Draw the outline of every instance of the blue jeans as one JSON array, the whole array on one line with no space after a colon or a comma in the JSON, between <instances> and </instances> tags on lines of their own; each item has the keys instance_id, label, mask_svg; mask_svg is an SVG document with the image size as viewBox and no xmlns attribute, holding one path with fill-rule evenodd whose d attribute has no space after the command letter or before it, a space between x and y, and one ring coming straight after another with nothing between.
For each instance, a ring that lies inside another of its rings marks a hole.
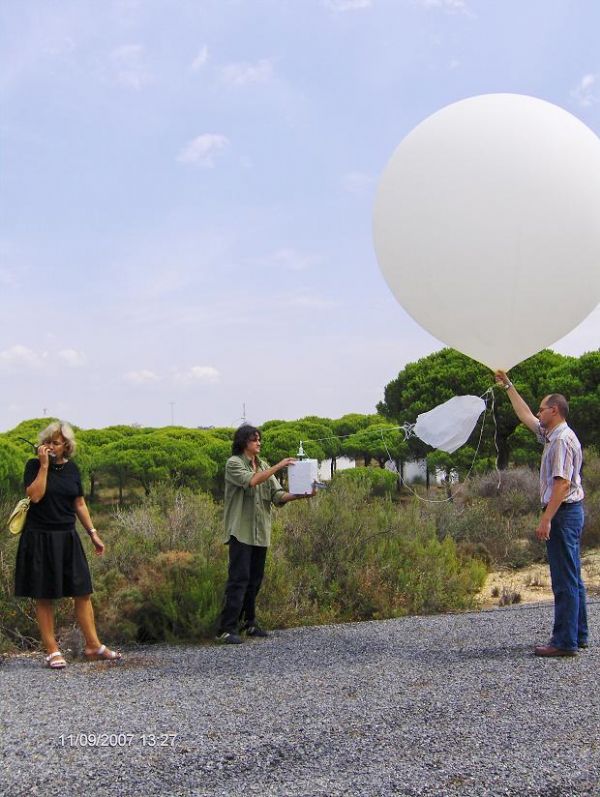
<instances>
[{"instance_id":1,"label":"blue jeans","mask_svg":"<svg viewBox=\"0 0 600 797\"><path fill-rule=\"evenodd\" d=\"M554 625L551 644L556 647L567 650L577 650L578 644L588 642L588 631L585 588L581 577L580 544L584 521L583 502L571 504L562 504L551 522L550 539L546 542L555 604Z\"/></svg>"}]
</instances>

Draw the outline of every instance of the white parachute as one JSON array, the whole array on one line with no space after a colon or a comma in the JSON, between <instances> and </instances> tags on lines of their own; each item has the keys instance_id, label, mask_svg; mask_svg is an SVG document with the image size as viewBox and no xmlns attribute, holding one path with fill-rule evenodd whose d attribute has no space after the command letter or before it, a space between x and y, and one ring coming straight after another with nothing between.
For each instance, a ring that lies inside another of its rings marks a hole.
<instances>
[{"instance_id":1,"label":"white parachute","mask_svg":"<svg viewBox=\"0 0 600 797\"><path fill-rule=\"evenodd\" d=\"M479 418L486 408L486 403L482 398L470 395L453 397L429 411L418 415L415 424L409 427L409 431L434 448L452 453L465 444L473 431Z\"/></svg>"}]
</instances>

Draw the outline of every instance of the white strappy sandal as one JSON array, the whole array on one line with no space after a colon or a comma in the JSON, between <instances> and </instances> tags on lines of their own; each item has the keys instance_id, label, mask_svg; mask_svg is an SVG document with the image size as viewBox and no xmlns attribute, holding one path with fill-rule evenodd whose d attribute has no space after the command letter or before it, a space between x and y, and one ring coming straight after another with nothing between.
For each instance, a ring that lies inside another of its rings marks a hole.
<instances>
[{"instance_id":1,"label":"white strappy sandal","mask_svg":"<svg viewBox=\"0 0 600 797\"><path fill-rule=\"evenodd\" d=\"M107 649L106 645L102 644L97 650L90 652L83 652L86 658L91 661L109 661L116 662L122 659L121 653Z\"/></svg>"},{"instance_id":2,"label":"white strappy sandal","mask_svg":"<svg viewBox=\"0 0 600 797\"><path fill-rule=\"evenodd\" d=\"M64 669L67 665L66 661L63 655L60 651L56 651L45 657L46 666L51 669Z\"/></svg>"}]
</instances>

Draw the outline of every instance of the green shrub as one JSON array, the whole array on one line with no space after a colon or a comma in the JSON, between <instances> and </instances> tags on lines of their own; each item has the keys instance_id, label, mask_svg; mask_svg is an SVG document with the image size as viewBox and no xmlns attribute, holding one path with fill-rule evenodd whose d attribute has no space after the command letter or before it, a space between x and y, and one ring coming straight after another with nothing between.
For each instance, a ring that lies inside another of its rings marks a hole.
<instances>
[{"instance_id":1,"label":"green shrub","mask_svg":"<svg viewBox=\"0 0 600 797\"><path fill-rule=\"evenodd\" d=\"M158 553L174 550L200 553L209 559L217 556L216 549L221 547L222 521L222 508L206 493L197 493L187 489L176 489L166 484L160 484L137 505L129 508L119 508L115 511L111 529L106 533L107 553L101 562L103 569L117 568L124 575L133 576L138 568Z\"/></svg>"},{"instance_id":2,"label":"green shrub","mask_svg":"<svg viewBox=\"0 0 600 797\"><path fill-rule=\"evenodd\" d=\"M591 447L584 450L584 457L582 473L582 481L586 494L600 493L600 454L597 449Z\"/></svg>"},{"instance_id":3,"label":"green shrub","mask_svg":"<svg viewBox=\"0 0 600 797\"><path fill-rule=\"evenodd\" d=\"M474 477L468 484L468 495L489 499L489 508L502 514L521 515L538 512L540 507L539 490L539 473L528 467L518 467L504 470L499 473L495 471Z\"/></svg>"},{"instance_id":4,"label":"green shrub","mask_svg":"<svg viewBox=\"0 0 600 797\"><path fill-rule=\"evenodd\" d=\"M2 542L0 549L0 653L17 647L26 648L34 644L37 634L34 606L27 600L14 598L14 580L15 554L17 546L17 541L3 529Z\"/></svg>"},{"instance_id":5,"label":"green shrub","mask_svg":"<svg viewBox=\"0 0 600 797\"><path fill-rule=\"evenodd\" d=\"M344 480L356 485L366 485L370 495L379 497L392 496L398 491L398 475L384 468L356 467L337 472L334 477L334 481Z\"/></svg>"},{"instance_id":6,"label":"green shrub","mask_svg":"<svg viewBox=\"0 0 600 797\"><path fill-rule=\"evenodd\" d=\"M586 495L584 506L585 510L585 521L582 542L582 546L587 549L592 548L596 548L600 546L600 490Z\"/></svg>"},{"instance_id":7,"label":"green shrub","mask_svg":"<svg viewBox=\"0 0 600 797\"><path fill-rule=\"evenodd\" d=\"M261 596L261 613L278 624L293 625L307 623L368 619L473 607L475 594L482 585L486 572L484 563L460 555L453 539L438 540L432 520L423 517L417 506L399 507L388 500L369 498L370 485L364 480L337 479L328 491L310 502L291 505L281 514L281 526L275 533L264 592Z\"/></svg>"},{"instance_id":8,"label":"green shrub","mask_svg":"<svg viewBox=\"0 0 600 797\"><path fill-rule=\"evenodd\" d=\"M99 618L99 623L121 639L149 642L197 641L213 634L218 614L222 603L225 572L222 561L209 562L201 555L183 551L168 551L157 555L138 568L134 584L112 582L117 589L111 592L110 609ZM105 584L102 591L107 592Z\"/></svg>"},{"instance_id":9,"label":"green shrub","mask_svg":"<svg viewBox=\"0 0 600 797\"><path fill-rule=\"evenodd\" d=\"M504 566L516 568L525 566L544 558L545 548L535 540L534 534L540 514L504 513L494 508L492 500L480 498L461 503L425 505L423 512L434 518L438 537L442 539L448 536L454 540L465 555L476 556L495 566Z\"/></svg>"},{"instance_id":10,"label":"green shrub","mask_svg":"<svg viewBox=\"0 0 600 797\"><path fill-rule=\"evenodd\" d=\"M395 608L401 608L401 614L426 614L467 609L473 607L473 596L482 586L488 571L483 562L468 558L464 559L460 556L452 539L448 537L441 541L431 532L417 534L411 538L391 537L378 553L384 563L389 564L380 568L383 583L394 598ZM386 611L376 616L389 616Z\"/></svg>"},{"instance_id":11,"label":"green shrub","mask_svg":"<svg viewBox=\"0 0 600 797\"><path fill-rule=\"evenodd\" d=\"M171 641L178 639L194 640L209 635L221 602L226 571L226 548L222 542L222 510L209 495L161 484L137 505L126 509L117 509L114 515L112 529L106 533L107 553L103 558L92 563L96 593L94 599L99 627L108 630L122 640Z\"/></svg>"}]
</instances>

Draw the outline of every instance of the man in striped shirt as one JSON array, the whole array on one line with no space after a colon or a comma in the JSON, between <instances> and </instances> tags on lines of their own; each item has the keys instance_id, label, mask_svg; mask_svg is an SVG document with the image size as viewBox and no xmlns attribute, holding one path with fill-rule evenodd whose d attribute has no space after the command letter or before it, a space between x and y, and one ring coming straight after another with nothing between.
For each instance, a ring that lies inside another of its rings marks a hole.
<instances>
[{"instance_id":1,"label":"man in striped shirt","mask_svg":"<svg viewBox=\"0 0 600 797\"><path fill-rule=\"evenodd\" d=\"M540 471L540 494L542 513L536 532L537 538L546 543L555 603L555 612L553 633L549 644L535 647L535 655L548 657L577 655L578 648L588 647L588 632L585 588L581 576L580 543L584 520L583 505L584 495L581 482L582 450L577 437L567 424L568 402L562 394L549 394L542 400L536 417L503 371L496 371L496 380L505 387L516 415L538 438L544 445Z\"/></svg>"}]
</instances>

